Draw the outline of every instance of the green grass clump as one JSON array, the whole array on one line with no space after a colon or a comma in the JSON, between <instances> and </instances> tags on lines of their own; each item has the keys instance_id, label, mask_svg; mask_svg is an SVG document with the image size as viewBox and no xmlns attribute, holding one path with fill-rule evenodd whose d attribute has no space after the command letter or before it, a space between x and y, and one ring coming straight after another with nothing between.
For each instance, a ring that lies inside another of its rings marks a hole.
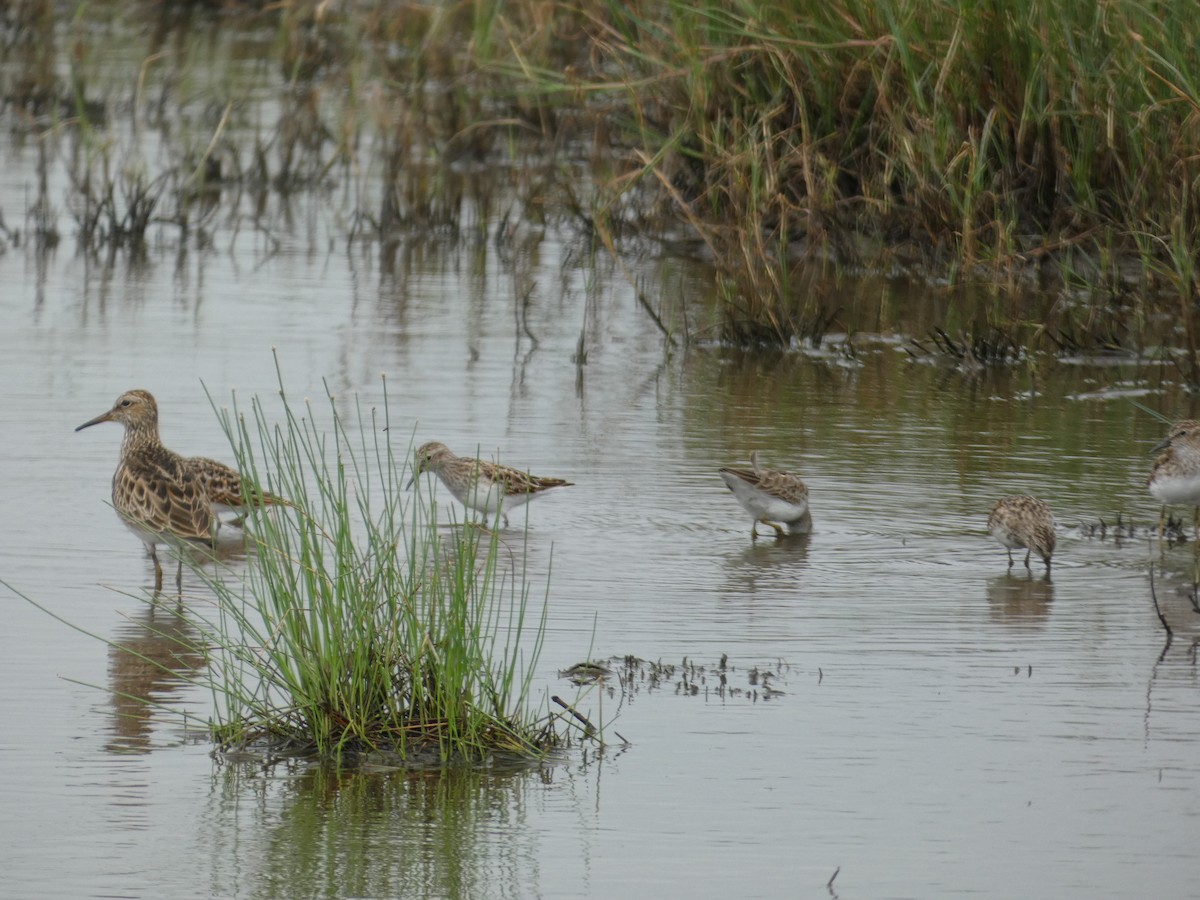
<instances>
[{"instance_id":1,"label":"green grass clump","mask_svg":"<svg viewBox=\"0 0 1200 900\"><path fill-rule=\"evenodd\" d=\"M217 701L216 738L225 749L276 743L338 759L376 754L408 763L477 762L498 757L539 758L559 742L548 719L535 719L529 708L530 676L542 644L545 612L531 624L523 557L513 558L496 534L476 527L438 528L437 507L403 491L411 453L398 460L393 453L387 410L357 411L357 422L349 429L330 395L330 429L320 431L308 400L299 411L284 397L284 421L272 426L259 400L252 401L249 419L235 411L222 414L250 490L265 490L287 501L256 510L245 524L254 550L244 579L210 578L219 600L218 614L200 626L213 650L209 673Z\"/></svg>"}]
</instances>

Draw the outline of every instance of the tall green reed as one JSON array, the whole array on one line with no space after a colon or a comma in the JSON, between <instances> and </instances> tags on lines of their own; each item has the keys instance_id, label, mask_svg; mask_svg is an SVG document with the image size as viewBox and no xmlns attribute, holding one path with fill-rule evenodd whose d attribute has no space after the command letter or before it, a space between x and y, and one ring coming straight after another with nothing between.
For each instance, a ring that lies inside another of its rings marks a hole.
<instances>
[{"instance_id":1,"label":"tall green reed","mask_svg":"<svg viewBox=\"0 0 1200 900\"><path fill-rule=\"evenodd\" d=\"M435 504L403 491L412 453L396 454L385 385L383 407L365 411L357 401L349 418L330 393L324 428L312 403L292 404L281 389L282 421L274 423L257 397L245 414L236 406L220 413L250 493L265 491L284 501L257 508L244 523L253 552L244 580L218 573L209 578L218 600L217 612L200 626L213 649L210 671L217 712L214 732L226 748L274 740L326 756L386 752L408 760L477 761L497 753L538 758L558 742L551 726L531 712L531 676L542 645L546 610L531 608L523 547L511 551L496 533L472 526L440 528Z\"/></svg>"}]
</instances>

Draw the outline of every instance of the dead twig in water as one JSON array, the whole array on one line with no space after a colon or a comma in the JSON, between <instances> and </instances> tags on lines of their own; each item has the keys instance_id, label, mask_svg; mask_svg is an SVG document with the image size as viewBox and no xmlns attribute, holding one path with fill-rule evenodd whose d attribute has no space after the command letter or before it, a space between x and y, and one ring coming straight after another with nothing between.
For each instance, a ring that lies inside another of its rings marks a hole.
<instances>
[{"instance_id":1,"label":"dead twig in water","mask_svg":"<svg viewBox=\"0 0 1200 900\"><path fill-rule=\"evenodd\" d=\"M579 712L572 706L563 700L559 696L555 695L550 699L561 707L569 712L578 722L582 723L585 736L591 738L595 738L598 733L598 731L588 718Z\"/></svg>"},{"instance_id":2,"label":"dead twig in water","mask_svg":"<svg viewBox=\"0 0 1200 900\"><path fill-rule=\"evenodd\" d=\"M826 886L832 894L833 890L833 883L836 878L840 872L840 865L835 870L835 871L831 877L828 881Z\"/></svg>"},{"instance_id":3,"label":"dead twig in water","mask_svg":"<svg viewBox=\"0 0 1200 900\"><path fill-rule=\"evenodd\" d=\"M1152 599L1156 613L1167 634L1167 639L1168 647L1173 637L1173 631L1162 612L1157 599L1154 580L1154 566L1151 562L1150 569L1150 584Z\"/></svg>"},{"instance_id":4,"label":"dead twig in water","mask_svg":"<svg viewBox=\"0 0 1200 900\"><path fill-rule=\"evenodd\" d=\"M1172 644L1173 638L1173 632L1159 606L1154 585L1154 570L1153 563L1150 564L1150 583L1152 598L1156 613L1165 630L1167 635L1167 639L1155 665L1157 667L1165 658ZM1147 718L1149 714L1149 694L1147 700ZM1152 674L1151 682L1154 680Z\"/></svg>"},{"instance_id":5,"label":"dead twig in water","mask_svg":"<svg viewBox=\"0 0 1200 900\"><path fill-rule=\"evenodd\" d=\"M637 291L636 295L639 303L651 318L670 345L674 347L674 340L669 330L663 322L658 314L652 308L645 294L641 291Z\"/></svg>"}]
</instances>

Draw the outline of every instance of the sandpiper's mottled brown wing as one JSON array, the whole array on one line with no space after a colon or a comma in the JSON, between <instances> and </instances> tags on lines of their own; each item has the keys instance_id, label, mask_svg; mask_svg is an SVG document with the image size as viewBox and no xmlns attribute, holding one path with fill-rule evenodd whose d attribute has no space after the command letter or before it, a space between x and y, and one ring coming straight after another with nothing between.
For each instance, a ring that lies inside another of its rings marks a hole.
<instances>
[{"instance_id":1,"label":"sandpiper's mottled brown wing","mask_svg":"<svg viewBox=\"0 0 1200 900\"><path fill-rule=\"evenodd\" d=\"M509 496L525 494L532 495L555 488L573 486L573 483L562 479L533 476L516 469L481 460L478 462L480 475L494 483L503 482L505 486L505 494Z\"/></svg>"},{"instance_id":2,"label":"sandpiper's mottled brown wing","mask_svg":"<svg viewBox=\"0 0 1200 900\"><path fill-rule=\"evenodd\" d=\"M1045 558L1052 554L1056 545L1053 515L1048 504L1035 497L1019 497L1018 513L1022 516L1022 523L1026 530L1026 544Z\"/></svg>"},{"instance_id":3,"label":"sandpiper's mottled brown wing","mask_svg":"<svg viewBox=\"0 0 1200 900\"><path fill-rule=\"evenodd\" d=\"M117 512L128 521L155 534L169 534L182 540L211 540L212 511L210 502L200 481L184 464L180 457L160 446L145 452L133 454L124 459L114 475L112 500Z\"/></svg>"},{"instance_id":4,"label":"sandpiper's mottled brown wing","mask_svg":"<svg viewBox=\"0 0 1200 900\"><path fill-rule=\"evenodd\" d=\"M183 462L195 475L212 504L237 509L243 507L243 480L236 470L218 461L202 457L188 457ZM252 491L251 496L255 503L270 504L280 502L278 498L268 493L260 495Z\"/></svg>"},{"instance_id":5,"label":"sandpiper's mottled brown wing","mask_svg":"<svg viewBox=\"0 0 1200 900\"><path fill-rule=\"evenodd\" d=\"M202 457L192 457L185 460L186 466L195 476L211 503L237 508L243 504L241 480L239 473L218 461Z\"/></svg>"},{"instance_id":6,"label":"sandpiper's mottled brown wing","mask_svg":"<svg viewBox=\"0 0 1200 900\"><path fill-rule=\"evenodd\" d=\"M730 474L764 493L789 503L799 505L807 499L807 487L799 477L786 473L768 469L753 470L734 467L722 467L718 472Z\"/></svg>"},{"instance_id":7,"label":"sandpiper's mottled brown wing","mask_svg":"<svg viewBox=\"0 0 1200 900\"><path fill-rule=\"evenodd\" d=\"M1033 549L1040 554L1043 558L1047 558L1053 554L1056 548L1056 538L1052 519L1040 521L1034 525L1032 531Z\"/></svg>"}]
</instances>

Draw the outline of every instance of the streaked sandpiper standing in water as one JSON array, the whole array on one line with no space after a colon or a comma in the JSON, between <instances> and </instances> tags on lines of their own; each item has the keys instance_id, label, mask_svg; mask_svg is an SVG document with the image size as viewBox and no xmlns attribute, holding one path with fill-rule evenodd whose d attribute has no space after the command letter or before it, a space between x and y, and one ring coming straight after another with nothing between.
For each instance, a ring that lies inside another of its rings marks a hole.
<instances>
[{"instance_id":1,"label":"streaked sandpiper standing in water","mask_svg":"<svg viewBox=\"0 0 1200 900\"><path fill-rule=\"evenodd\" d=\"M1049 506L1043 501L1031 496L1017 495L1002 498L995 504L988 518L987 526L990 533L1008 552L1009 568L1013 565L1012 549L1026 549L1025 567L1030 569L1030 554L1036 551L1044 562L1048 573L1056 544L1054 518Z\"/></svg>"},{"instance_id":2,"label":"streaked sandpiper standing in water","mask_svg":"<svg viewBox=\"0 0 1200 900\"><path fill-rule=\"evenodd\" d=\"M118 463L112 482L112 503L123 523L143 541L154 563L156 592L162 589L162 569L156 550L158 544L179 547L189 544L212 543L217 527L216 512L226 509L236 511L243 509L243 488L240 474L224 464L204 457L183 457L165 447L159 438L157 405L153 396L145 390L130 390L119 396L111 409L77 427L76 432L103 422L119 422L125 430ZM177 569L176 586L182 588L182 555ZM277 498L267 495L262 502L278 502Z\"/></svg>"},{"instance_id":3,"label":"streaked sandpiper standing in water","mask_svg":"<svg viewBox=\"0 0 1200 900\"><path fill-rule=\"evenodd\" d=\"M499 515L505 528L509 525L507 512L556 489L573 486L572 482L557 478L536 477L519 470L477 458L456 456L445 444L434 441L423 444L417 451L417 467L405 488L409 488L421 473L430 472L435 473L455 497L466 507L483 513L489 522Z\"/></svg>"},{"instance_id":4,"label":"streaked sandpiper standing in water","mask_svg":"<svg viewBox=\"0 0 1200 900\"><path fill-rule=\"evenodd\" d=\"M812 527L807 488L800 478L792 474L763 467L759 462L757 450L750 453L751 469L723 467L717 471L739 502L752 517L752 539L758 539L757 525L761 523L774 528L777 537L784 536L784 525L791 534L802 534L810 532Z\"/></svg>"},{"instance_id":5,"label":"streaked sandpiper standing in water","mask_svg":"<svg viewBox=\"0 0 1200 900\"><path fill-rule=\"evenodd\" d=\"M1153 465L1147 480L1147 487L1151 495L1162 504L1159 526L1159 537L1161 542L1166 525L1167 507L1171 505L1185 505L1195 507L1194 524L1200 534L1200 422L1193 420L1183 420L1172 425L1166 437L1152 448L1150 452L1160 454Z\"/></svg>"}]
</instances>

